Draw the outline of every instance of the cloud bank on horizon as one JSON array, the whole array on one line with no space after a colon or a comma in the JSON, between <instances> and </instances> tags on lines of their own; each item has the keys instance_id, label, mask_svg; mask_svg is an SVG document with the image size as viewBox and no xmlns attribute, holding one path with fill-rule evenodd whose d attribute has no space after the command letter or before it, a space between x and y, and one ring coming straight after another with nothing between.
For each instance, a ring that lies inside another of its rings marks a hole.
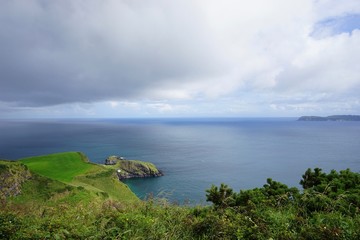
<instances>
[{"instance_id":1,"label":"cloud bank on horizon","mask_svg":"<svg viewBox=\"0 0 360 240\"><path fill-rule=\"evenodd\" d=\"M220 1L210 0L156 0L152 1L126 0L69 0L55 1L33 0L5 0L0 2L0 117L141 117L182 116L296 116L306 114L358 114L360 110L360 2L356 0L255 0L249 1L227 0Z\"/></svg>"}]
</instances>

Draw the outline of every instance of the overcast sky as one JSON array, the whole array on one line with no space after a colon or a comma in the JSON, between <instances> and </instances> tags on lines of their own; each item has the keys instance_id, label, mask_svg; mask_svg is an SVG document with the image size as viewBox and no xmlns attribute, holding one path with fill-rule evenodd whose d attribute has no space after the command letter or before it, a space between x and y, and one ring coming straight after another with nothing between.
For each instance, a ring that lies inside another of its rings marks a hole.
<instances>
[{"instance_id":1,"label":"overcast sky","mask_svg":"<svg viewBox=\"0 0 360 240\"><path fill-rule=\"evenodd\" d=\"M360 114L360 0L152 0L148 1L138 0L0 0L0 118L66 117L243 117L349 114Z\"/></svg>"}]
</instances>

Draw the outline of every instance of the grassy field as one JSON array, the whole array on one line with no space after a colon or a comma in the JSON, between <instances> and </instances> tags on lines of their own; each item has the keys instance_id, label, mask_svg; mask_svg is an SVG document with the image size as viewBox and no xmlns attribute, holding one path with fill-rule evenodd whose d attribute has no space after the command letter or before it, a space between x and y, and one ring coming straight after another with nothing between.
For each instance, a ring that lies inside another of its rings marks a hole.
<instances>
[{"instance_id":1,"label":"grassy field","mask_svg":"<svg viewBox=\"0 0 360 240\"><path fill-rule=\"evenodd\" d=\"M69 183L74 179L74 177L85 173L91 169L94 165L85 161L81 153L74 152L67 152L63 153L58 153L44 156L40 156L21 159L20 162L24 163L31 170L39 174L50 178L56 180Z\"/></svg>"}]
</instances>

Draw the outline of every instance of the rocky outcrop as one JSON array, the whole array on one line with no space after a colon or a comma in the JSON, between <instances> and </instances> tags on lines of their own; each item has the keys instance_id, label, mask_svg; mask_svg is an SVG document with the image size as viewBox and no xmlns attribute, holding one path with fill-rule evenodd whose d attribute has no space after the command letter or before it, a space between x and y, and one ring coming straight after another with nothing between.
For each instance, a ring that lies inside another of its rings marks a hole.
<instances>
[{"instance_id":1,"label":"rocky outcrop","mask_svg":"<svg viewBox=\"0 0 360 240\"><path fill-rule=\"evenodd\" d=\"M21 192L22 183L24 182L31 177L31 173L30 172L26 166L18 162L4 161L0 161L0 201L4 201L8 197L19 195Z\"/></svg>"},{"instance_id":2,"label":"rocky outcrop","mask_svg":"<svg viewBox=\"0 0 360 240\"><path fill-rule=\"evenodd\" d=\"M125 160L125 158L123 157L121 157L114 155L110 156L105 160L105 165L116 165L117 162L121 160Z\"/></svg>"},{"instance_id":3,"label":"rocky outcrop","mask_svg":"<svg viewBox=\"0 0 360 240\"><path fill-rule=\"evenodd\" d=\"M119 168L117 172L119 179L138 178L152 177L156 177L163 176L163 173L159 170L151 163L147 163L138 161L128 160L124 160L119 162L120 164Z\"/></svg>"},{"instance_id":4,"label":"rocky outcrop","mask_svg":"<svg viewBox=\"0 0 360 240\"><path fill-rule=\"evenodd\" d=\"M109 156L105 161L105 165L107 165L115 170L116 170L117 175L120 180L124 179L135 178L158 177L163 175L162 171L158 170L154 164L147 162L140 161L136 160L124 160L124 159L117 156Z\"/></svg>"}]
</instances>

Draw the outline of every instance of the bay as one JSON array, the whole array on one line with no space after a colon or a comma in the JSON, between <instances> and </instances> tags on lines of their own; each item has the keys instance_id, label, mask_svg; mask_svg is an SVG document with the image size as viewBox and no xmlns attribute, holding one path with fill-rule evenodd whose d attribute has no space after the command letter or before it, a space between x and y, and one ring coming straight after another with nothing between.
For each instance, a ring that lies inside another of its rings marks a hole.
<instances>
[{"instance_id":1,"label":"bay","mask_svg":"<svg viewBox=\"0 0 360 240\"><path fill-rule=\"evenodd\" d=\"M180 203L205 203L205 190L216 184L225 183L236 190L260 187L270 178L298 188L301 176L307 168L319 167L326 171L333 169L339 170L349 168L353 171L360 172L360 122L300 122L293 118L199 118L195 119L57 119L29 120L0 120L0 159L8 159L15 160L20 158L66 151L83 151L93 162L102 163L108 155L120 155L130 159L136 159L152 162L166 174L162 178L134 179L124 181L139 197L144 198L150 193Z\"/></svg>"}]
</instances>

